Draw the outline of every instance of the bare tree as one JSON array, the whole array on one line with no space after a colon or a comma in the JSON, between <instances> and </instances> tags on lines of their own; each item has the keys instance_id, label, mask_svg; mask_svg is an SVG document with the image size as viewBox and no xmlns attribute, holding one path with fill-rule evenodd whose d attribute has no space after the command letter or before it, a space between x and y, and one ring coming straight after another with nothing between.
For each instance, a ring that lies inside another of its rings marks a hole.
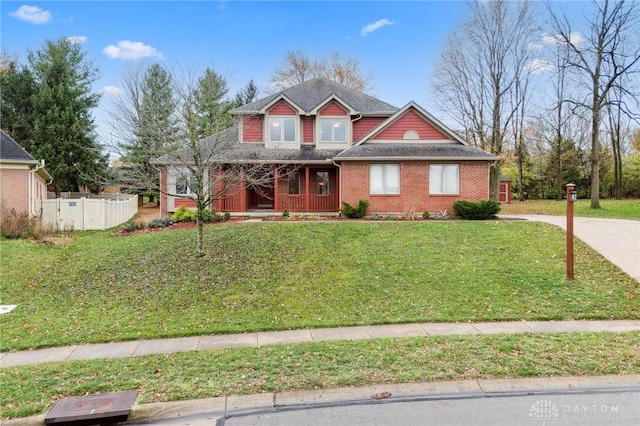
<instances>
[{"instance_id":1,"label":"bare tree","mask_svg":"<svg viewBox=\"0 0 640 426\"><path fill-rule=\"evenodd\" d=\"M311 59L304 51L292 51L290 50L285 52L281 65L274 73L271 79L271 82L276 90L283 90L317 77L323 77L340 83L355 90L367 93L372 90L371 82L372 78L371 74L364 74L360 68L359 62L355 59L341 56L338 52L332 52L330 59L322 58Z\"/></svg>"},{"instance_id":2,"label":"bare tree","mask_svg":"<svg viewBox=\"0 0 640 426\"><path fill-rule=\"evenodd\" d=\"M600 158L601 152L600 133L602 109L609 103L609 92L617 86L623 93L636 97L622 84L624 76L637 72L640 59L640 44L637 31L640 25L637 12L638 7L636 2L619 1L615 2L606 0L593 2L595 14L588 23L589 31L584 38L574 31L571 23L566 16L561 16L549 5L555 37L567 46L572 53L568 64L583 76L589 93L582 99L570 99L569 102L588 109L591 115L591 159L590 163L591 179L591 208L600 208Z\"/></svg>"},{"instance_id":3,"label":"bare tree","mask_svg":"<svg viewBox=\"0 0 640 426\"><path fill-rule=\"evenodd\" d=\"M206 254L203 245L203 228L206 209L215 210L216 201L236 196L244 189L271 186L280 167L258 161L251 163L239 162L233 153L237 140L237 128L228 113L227 83L224 78L208 68L202 75L192 69L180 69L171 73L167 83L171 101L171 122L175 127L175 134L172 138L154 146L154 157L148 163L155 172L149 174L145 163L129 161L123 142L137 140L138 121L142 115L144 70L130 69L123 80L125 92L116 103L113 113L114 135L111 147L123 158L127 168L127 177L141 187L152 188L169 196L192 199L195 203L197 229L195 247L195 255L200 258ZM156 129L148 133L157 135L165 128L156 120ZM157 177L162 173L174 184L168 186Z\"/></svg>"},{"instance_id":4,"label":"bare tree","mask_svg":"<svg viewBox=\"0 0 640 426\"><path fill-rule=\"evenodd\" d=\"M436 66L433 81L433 89L444 108L465 130L467 140L501 158L509 128L519 133L524 122L515 120L516 115L524 116L523 108L528 87L526 74L530 71L531 50L530 45L536 28L534 15L529 2L509 2L502 0L483 2L476 0L470 3L471 18L451 34ZM490 197L498 199L502 159L498 160L490 167ZM519 92L517 96L513 95L517 87Z\"/></svg>"}]
</instances>

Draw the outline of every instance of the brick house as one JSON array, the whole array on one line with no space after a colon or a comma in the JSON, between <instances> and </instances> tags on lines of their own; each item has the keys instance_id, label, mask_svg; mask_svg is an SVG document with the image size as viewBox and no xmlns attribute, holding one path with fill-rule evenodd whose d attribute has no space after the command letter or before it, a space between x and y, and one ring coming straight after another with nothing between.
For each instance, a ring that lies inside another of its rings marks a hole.
<instances>
[{"instance_id":1,"label":"brick house","mask_svg":"<svg viewBox=\"0 0 640 426\"><path fill-rule=\"evenodd\" d=\"M2 207L2 211L14 209L19 213L28 212L30 217L39 216L41 212L41 200L47 200L47 185L51 183L52 177L44 167L44 160L38 161L23 148L3 130L0 130L0 190Z\"/></svg>"},{"instance_id":2,"label":"brick house","mask_svg":"<svg viewBox=\"0 0 640 426\"><path fill-rule=\"evenodd\" d=\"M213 208L218 211L241 212L255 211L337 213L343 200L353 205L363 198L370 202L369 213L393 213L450 210L455 200L480 200L489 198L489 166L497 157L470 145L413 101L400 108L324 78L316 78L230 111L238 122L237 126L209 138L211 143L225 143L227 148L219 156L219 163L268 164L278 169L270 183L259 188L246 187L214 202ZM154 161L161 166L161 214L168 215L181 205L195 207L194 201L188 198L188 187L175 172L181 166L163 157Z\"/></svg>"}]
</instances>

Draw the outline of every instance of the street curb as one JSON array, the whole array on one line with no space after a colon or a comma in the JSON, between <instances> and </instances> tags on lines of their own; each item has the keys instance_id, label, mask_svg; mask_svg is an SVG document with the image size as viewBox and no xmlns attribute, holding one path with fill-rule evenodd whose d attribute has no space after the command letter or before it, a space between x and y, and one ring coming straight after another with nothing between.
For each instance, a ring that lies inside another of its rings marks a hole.
<instances>
[{"instance_id":1,"label":"street curb","mask_svg":"<svg viewBox=\"0 0 640 426\"><path fill-rule=\"evenodd\" d=\"M147 423L155 419L183 419L196 414L210 416L213 422L219 418L247 412L292 408L309 408L330 405L346 405L362 403L391 402L417 400L469 398L480 398L504 394L520 394L525 395L555 393L566 393L599 390L640 390L640 374L626 375L582 376L561 376L518 378L462 380L391 384L381 384L353 387L254 394L250 395L235 395L192 400L141 404L135 403L125 424L134 424ZM45 415L3 420L0 425L5 426L39 426L44 424ZM382 396L379 402L376 396Z\"/></svg>"}]
</instances>

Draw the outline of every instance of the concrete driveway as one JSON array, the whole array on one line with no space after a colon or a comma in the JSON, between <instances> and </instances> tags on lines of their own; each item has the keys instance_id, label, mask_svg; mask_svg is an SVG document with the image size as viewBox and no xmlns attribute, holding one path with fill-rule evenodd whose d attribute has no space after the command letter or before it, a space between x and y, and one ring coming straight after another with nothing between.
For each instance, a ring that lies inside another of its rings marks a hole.
<instances>
[{"instance_id":1,"label":"concrete driveway","mask_svg":"<svg viewBox=\"0 0 640 426\"><path fill-rule=\"evenodd\" d=\"M574 217L574 236L578 238L593 248L636 280L640 282L640 221L617 219ZM566 230L566 216L538 215L499 215L505 218L517 218L552 224Z\"/></svg>"}]
</instances>

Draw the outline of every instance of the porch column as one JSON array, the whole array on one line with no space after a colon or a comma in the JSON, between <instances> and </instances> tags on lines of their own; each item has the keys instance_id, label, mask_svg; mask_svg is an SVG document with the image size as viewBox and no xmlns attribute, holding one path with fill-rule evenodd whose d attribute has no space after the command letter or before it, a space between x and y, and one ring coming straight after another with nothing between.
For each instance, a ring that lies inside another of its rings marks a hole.
<instances>
[{"instance_id":1,"label":"porch column","mask_svg":"<svg viewBox=\"0 0 640 426\"><path fill-rule=\"evenodd\" d=\"M336 185L335 183L336 191L336 197L334 206L337 212L338 210L339 212L341 205L341 175L340 177L341 172L341 168L338 167L335 171L336 179Z\"/></svg>"},{"instance_id":2,"label":"porch column","mask_svg":"<svg viewBox=\"0 0 640 426\"><path fill-rule=\"evenodd\" d=\"M223 209L223 200L224 188L222 178L222 167L219 167L217 171L218 180L216 189L218 193L218 198L216 201L217 206L216 209L220 213Z\"/></svg>"},{"instance_id":3,"label":"porch column","mask_svg":"<svg viewBox=\"0 0 640 426\"><path fill-rule=\"evenodd\" d=\"M240 199L240 211L245 213L246 209L246 195L245 191L246 191L245 177L244 170L241 170L240 193L239 191Z\"/></svg>"},{"instance_id":4,"label":"porch column","mask_svg":"<svg viewBox=\"0 0 640 426\"><path fill-rule=\"evenodd\" d=\"M309 171L309 166L306 166L305 169L305 212L310 212L310 189L309 184L310 180Z\"/></svg>"},{"instance_id":5,"label":"porch column","mask_svg":"<svg viewBox=\"0 0 640 426\"><path fill-rule=\"evenodd\" d=\"M279 177L278 168L276 167L274 174L274 210L275 212L279 211L278 198L278 181Z\"/></svg>"}]
</instances>

